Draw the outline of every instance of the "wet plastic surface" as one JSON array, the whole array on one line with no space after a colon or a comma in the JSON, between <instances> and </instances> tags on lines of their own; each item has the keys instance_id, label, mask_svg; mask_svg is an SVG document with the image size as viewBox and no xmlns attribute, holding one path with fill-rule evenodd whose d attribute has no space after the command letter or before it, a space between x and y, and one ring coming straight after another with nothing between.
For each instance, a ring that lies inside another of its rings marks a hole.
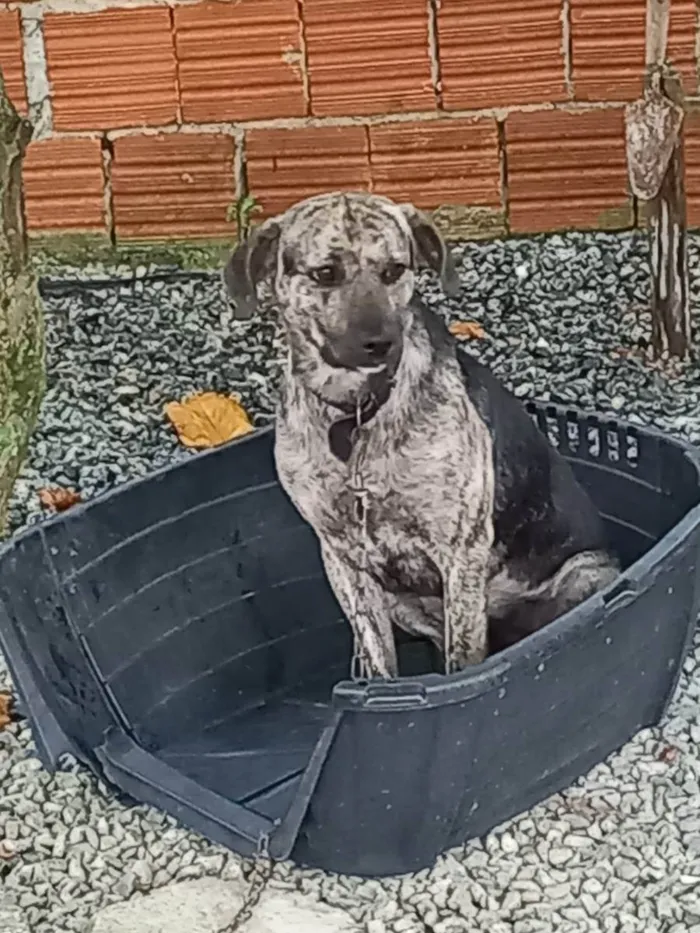
<instances>
[{"instance_id":1,"label":"wet plastic surface","mask_svg":"<svg viewBox=\"0 0 700 933\"><path fill-rule=\"evenodd\" d=\"M80 506L13 539L0 554L0 638L44 763L53 769L63 753L72 753L130 796L168 811L185 824L246 855L266 839L272 855L335 871L380 875L421 869L446 848L477 836L570 783L643 727L658 722L675 687L695 625L700 537L700 459L694 450L652 433L560 409L532 406L541 426L569 458L603 514L625 569L615 584L537 634L472 670L448 677L433 673L436 654L424 643L400 636L401 678L391 683L349 683L350 631L324 578L317 541L277 484L272 455L273 433L261 431Z\"/></svg>"}]
</instances>

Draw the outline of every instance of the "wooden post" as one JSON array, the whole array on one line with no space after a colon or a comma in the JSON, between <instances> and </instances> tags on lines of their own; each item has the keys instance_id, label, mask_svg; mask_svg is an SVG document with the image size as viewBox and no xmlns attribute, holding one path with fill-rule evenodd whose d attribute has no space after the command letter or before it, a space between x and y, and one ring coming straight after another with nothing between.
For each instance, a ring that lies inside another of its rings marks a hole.
<instances>
[{"instance_id":1,"label":"wooden post","mask_svg":"<svg viewBox=\"0 0 700 933\"><path fill-rule=\"evenodd\" d=\"M687 255L687 229L683 147L684 96L680 78L672 70L665 60L671 0L647 0L646 72L643 97L626 107L627 155L632 192L645 206L645 213L649 222L651 289L652 349L656 358L665 359L672 357L687 359L691 351L691 336Z\"/></svg>"},{"instance_id":2,"label":"wooden post","mask_svg":"<svg viewBox=\"0 0 700 933\"><path fill-rule=\"evenodd\" d=\"M662 358L669 356L685 359L689 357L691 349L691 330L689 296L689 279L687 259L687 226L684 169L683 135L681 127L666 171L658 193L649 203L647 210L650 228L652 346L656 355ZM683 93L680 79L666 74L661 80L661 91L667 99L682 105Z\"/></svg>"},{"instance_id":3,"label":"wooden post","mask_svg":"<svg viewBox=\"0 0 700 933\"><path fill-rule=\"evenodd\" d=\"M34 427L44 389L44 341L42 308L35 279L30 269L28 259L21 171L23 156L32 134L32 125L19 116L6 94L4 83L0 72L0 537L5 532L9 502L15 480L25 457L30 435Z\"/></svg>"}]
</instances>

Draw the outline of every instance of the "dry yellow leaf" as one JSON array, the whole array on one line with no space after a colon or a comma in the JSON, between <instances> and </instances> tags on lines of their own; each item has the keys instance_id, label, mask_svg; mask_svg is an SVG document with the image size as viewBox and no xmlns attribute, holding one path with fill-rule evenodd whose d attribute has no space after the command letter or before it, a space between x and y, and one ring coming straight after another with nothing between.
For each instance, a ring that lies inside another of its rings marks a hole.
<instances>
[{"instance_id":1,"label":"dry yellow leaf","mask_svg":"<svg viewBox=\"0 0 700 933\"><path fill-rule=\"evenodd\" d=\"M459 339L483 339L485 336L485 332L480 324L474 321L454 321L449 326L449 330L451 334Z\"/></svg>"},{"instance_id":2,"label":"dry yellow leaf","mask_svg":"<svg viewBox=\"0 0 700 933\"><path fill-rule=\"evenodd\" d=\"M214 392L206 392L186 398L181 402L170 402L165 407L165 413L173 425L180 441L184 446L198 449L215 447L253 431L253 426L245 410L237 399Z\"/></svg>"},{"instance_id":3,"label":"dry yellow leaf","mask_svg":"<svg viewBox=\"0 0 700 933\"><path fill-rule=\"evenodd\" d=\"M82 500L81 494L72 489L60 487L44 487L38 491L39 500L45 508L58 512L63 512L81 502Z\"/></svg>"},{"instance_id":4,"label":"dry yellow leaf","mask_svg":"<svg viewBox=\"0 0 700 933\"><path fill-rule=\"evenodd\" d=\"M11 722L10 711L12 703L12 695L5 693L0 693L0 729L4 728Z\"/></svg>"}]
</instances>

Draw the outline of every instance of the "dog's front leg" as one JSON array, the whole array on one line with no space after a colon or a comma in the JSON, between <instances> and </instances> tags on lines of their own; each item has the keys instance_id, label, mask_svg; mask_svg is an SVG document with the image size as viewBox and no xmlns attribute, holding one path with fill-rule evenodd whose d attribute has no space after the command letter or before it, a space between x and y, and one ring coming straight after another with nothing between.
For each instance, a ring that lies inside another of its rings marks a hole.
<instances>
[{"instance_id":1,"label":"dog's front leg","mask_svg":"<svg viewBox=\"0 0 700 933\"><path fill-rule=\"evenodd\" d=\"M467 538L447 557L443 572L443 589L445 633L445 666L447 674L484 661L488 652L488 631L486 607L486 591L487 571L493 536L491 518L477 526L470 526Z\"/></svg>"},{"instance_id":2,"label":"dog's front leg","mask_svg":"<svg viewBox=\"0 0 700 933\"><path fill-rule=\"evenodd\" d=\"M332 547L322 542L322 556L329 583L349 621L362 656L363 668L362 673L364 677L392 678L398 676L398 664L392 623L385 592L369 574L358 570Z\"/></svg>"}]
</instances>

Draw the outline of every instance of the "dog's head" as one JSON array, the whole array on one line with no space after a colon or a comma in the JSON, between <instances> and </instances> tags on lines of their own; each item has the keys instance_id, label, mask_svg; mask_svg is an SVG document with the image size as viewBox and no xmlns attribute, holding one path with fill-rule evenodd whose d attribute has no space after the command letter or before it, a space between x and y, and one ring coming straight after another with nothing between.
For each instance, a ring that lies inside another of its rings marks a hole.
<instances>
[{"instance_id":1,"label":"dog's head","mask_svg":"<svg viewBox=\"0 0 700 933\"><path fill-rule=\"evenodd\" d=\"M415 274L419 267L428 267L440 275L445 292L455 295L460 284L449 252L435 226L412 205L397 204L384 197L360 193L332 193L309 198L259 226L233 254L224 272L225 283L235 304L237 318L249 318L256 309L256 287L263 279L270 282L288 335L294 347L303 343L305 353L314 352L328 367L366 372L377 371L395 364L400 355L407 308L415 289Z\"/></svg>"}]
</instances>

